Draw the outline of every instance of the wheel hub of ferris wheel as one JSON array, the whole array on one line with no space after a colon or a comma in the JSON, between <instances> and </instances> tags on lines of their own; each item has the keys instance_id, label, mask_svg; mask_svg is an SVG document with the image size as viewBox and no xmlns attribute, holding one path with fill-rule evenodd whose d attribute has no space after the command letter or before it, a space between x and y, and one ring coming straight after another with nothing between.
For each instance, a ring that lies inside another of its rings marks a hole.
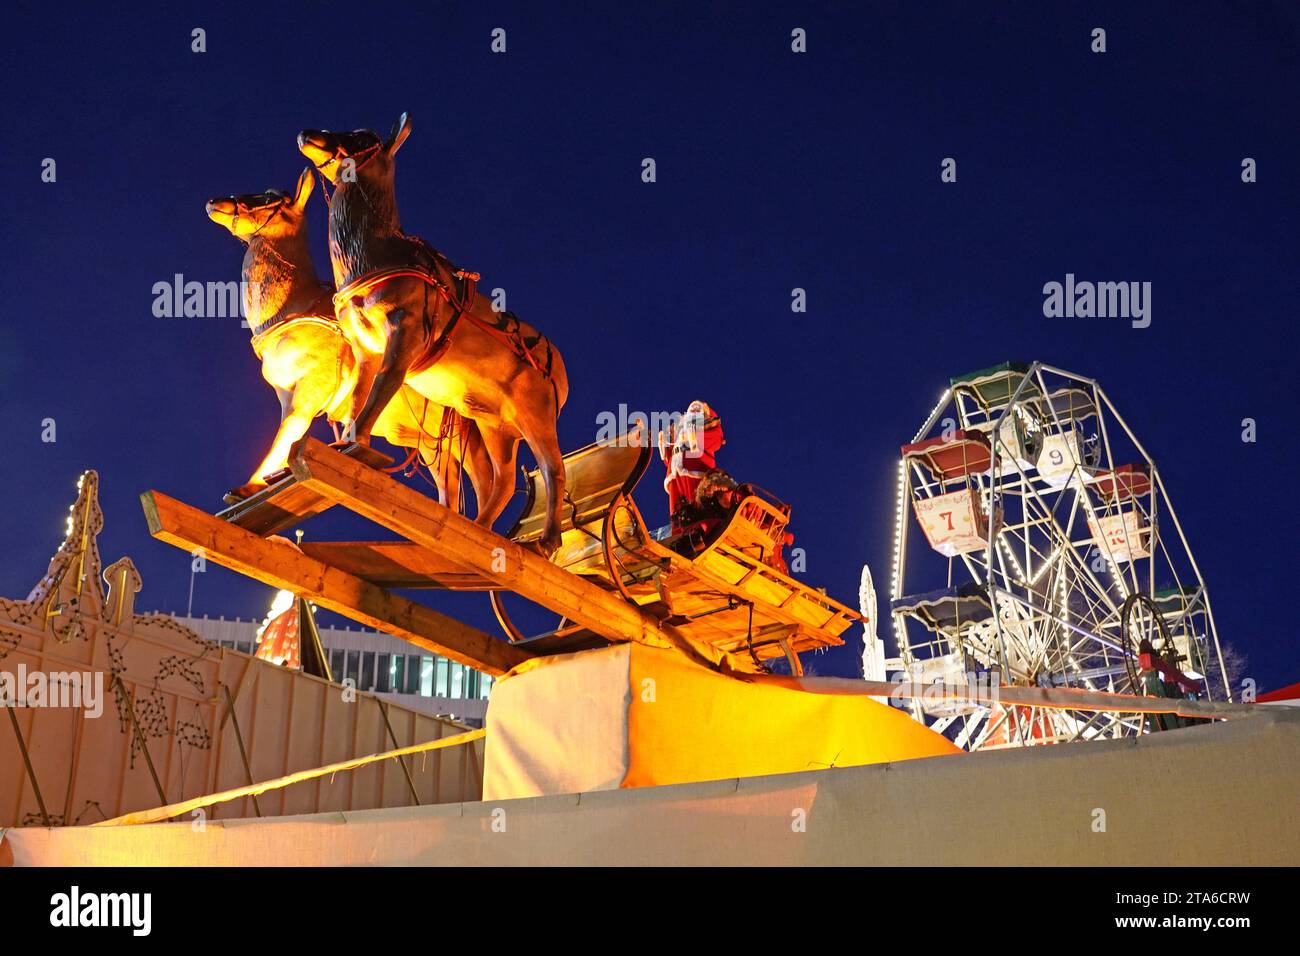
<instances>
[{"instance_id":1,"label":"wheel hub of ferris wheel","mask_svg":"<svg viewBox=\"0 0 1300 956\"><path fill-rule=\"evenodd\" d=\"M892 636L898 655L885 663L921 685L994 687L1008 684L1141 694L1151 689L1139 663L1161 658L1203 688L1203 697L1231 699L1226 683L1201 680L1222 658L1206 589L1155 464L1096 381L1039 363L1006 363L954 378L912 441L902 446L899 464L894 560L890 582ZM1135 735L1146 729L1139 714L1002 707L995 697L966 694L917 697L910 702L913 716L970 750ZM879 672L878 642L867 639L867 672Z\"/></svg>"}]
</instances>

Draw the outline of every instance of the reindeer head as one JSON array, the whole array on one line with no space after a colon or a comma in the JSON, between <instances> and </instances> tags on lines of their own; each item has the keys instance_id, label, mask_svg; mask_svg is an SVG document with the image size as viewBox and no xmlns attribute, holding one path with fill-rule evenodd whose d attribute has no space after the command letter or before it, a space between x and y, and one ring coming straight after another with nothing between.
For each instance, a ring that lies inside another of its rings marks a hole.
<instances>
[{"instance_id":1,"label":"reindeer head","mask_svg":"<svg viewBox=\"0 0 1300 956\"><path fill-rule=\"evenodd\" d=\"M205 206L209 218L228 229L233 235L246 242L256 236L269 239L284 238L302 233L304 222L304 210L314 185L312 170L308 167L300 176L292 196L280 190L271 189L259 194L249 194L210 199Z\"/></svg>"},{"instance_id":2,"label":"reindeer head","mask_svg":"<svg viewBox=\"0 0 1300 956\"><path fill-rule=\"evenodd\" d=\"M391 172L393 156L412 130L409 114L403 113L395 124L388 140L384 141L372 130L364 129L347 132L333 132L325 130L302 130L297 139L299 149L319 171L332 183L338 184L344 169L350 166L359 172L365 167L378 171Z\"/></svg>"}]
</instances>

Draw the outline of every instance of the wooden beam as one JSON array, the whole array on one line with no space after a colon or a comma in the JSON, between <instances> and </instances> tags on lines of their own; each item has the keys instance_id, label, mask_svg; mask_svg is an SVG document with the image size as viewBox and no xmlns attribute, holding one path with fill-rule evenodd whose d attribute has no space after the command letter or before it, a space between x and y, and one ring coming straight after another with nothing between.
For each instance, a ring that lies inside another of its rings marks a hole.
<instances>
[{"instance_id":1,"label":"wooden beam","mask_svg":"<svg viewBox=\"0 0 1300 956\"><path fill-rule=\"evenodd\" d=\"M454 590L492 590L495 586L478 574L440 558L417 544L406 541L340 542L302 541L300 546L307 555L385 588L420 588Z\"/></svg>"},{"instance_id":2,"label":"wooden beam","mask_svg":"<svg viewBox=\"0 0 1300 956\"><path fill-rule=\"evenodd\" d=\"M287 541L265 539L160 493L151 490L140 496L151 535L191 553L200 548L209 560L277 588L288 590L365 625L391 634L417 646L496 676L533 656L501 640L306 555Z\"/></svg>"},{"instance_id":3,"label":"wooden beam","mask_svg":"<svg viewBox=\"0 0 1300 956\"><path fill-rule=\"evenodd\" d=\"M728 670L752 672L756 667L745 657L730 654L690 638L619 596L555 565L535 551L519 545L463 517L416 490L399 483L387 475L345 457L315 439L308 439L291 462L291 470L303 485L422 546L441 559L461 565L491 581L612 640L633 641L658 646L673 646L700 662L721 665Z\"/></svg>"}]
</instances>

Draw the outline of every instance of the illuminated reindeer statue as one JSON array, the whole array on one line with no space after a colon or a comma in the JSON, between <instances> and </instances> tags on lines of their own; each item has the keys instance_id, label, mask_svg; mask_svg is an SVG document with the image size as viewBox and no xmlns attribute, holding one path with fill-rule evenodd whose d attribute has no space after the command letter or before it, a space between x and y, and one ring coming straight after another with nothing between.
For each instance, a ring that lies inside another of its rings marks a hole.
<instances>
[{"instance_id":1,"label":"illuminated reindeer statue","mask_svg":"<svg viewBox=\"0 0 1300 956\"><path fill-rule=\"evenodd\" d=\"M332 287L318 279L308 245L304 213L314 182L310 168L300 176L293 197L278 190L213 199L206 204L207 215L248 245L242 268L245 316L251 328L253 350L262 363L262 376L276 391L282 410L281 423L271 448L246 484L228 494L228 501L247 497L266 485L266 477L287 466L289 449L305 434L314 419L324 412L332 422L352 419L358 363L334 316ZM487 493L493 470L473 423L457 418L452 435L442 433L444 409L406 388L375 417L373 431L397 445L416 449L428 465L427 451L434 455L433 471L442 502L453 508L459 508L461 459L479 498Z\"/></svg>"},{"instance_id":2,"label":"illuminated reindeer statue","mask_svg":"<svg viewBox=\"0 0 1300 956\"><path fill-rule=\"evenodd\" d=\"M403 113L386 142L370 129L341 133L305 129L298 137L299 149L334 186L329 213L330 253L337 287L336 313L361 362L357 393L364 399L353 423L357 440L364 441L376 427L380 413L404 383L430 400L475 421L492 464L492 485L486 499L480 499L478 521L489 528L505 507L515 487L514 465L519 439L526 441L539 463L548 498L546 523L539 546L549 555L560 545L565 476L555 423L568 394L567 374L559 353L546 337L508 312L498 312L489 300L475 294L475 274L463 272L428 244L402 231L395 196L395 154L411 131L410 119Z\"/></svg>"}]
</instances>

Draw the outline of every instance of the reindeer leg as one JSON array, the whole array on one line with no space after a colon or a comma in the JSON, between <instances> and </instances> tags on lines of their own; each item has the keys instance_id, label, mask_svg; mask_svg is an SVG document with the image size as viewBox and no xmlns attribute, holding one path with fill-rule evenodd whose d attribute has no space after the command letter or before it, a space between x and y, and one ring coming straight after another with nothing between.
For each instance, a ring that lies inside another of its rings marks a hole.
<instances>
[{"instance_id":1,"label":"reindeer leg","mask_svg":"<svg viewBox=\"0 0 1300 956\"><path fill-rule=\"evenodd\" d=\"M462 419L460 436L455 450L461 457L462 466L469 477L479 511L482 512L483 504L491 494L494 480L494 470L483 440L476 423L470 419Z\"/></svg>"},{"instance_id":2,"label":"reindeer leg","mask_svg":"<svg viewBox=\"0 0 1300 956\"><path fill-rule=\"evenodd\" d=\"M356 374L356 380L340 430L342 441L350 443L358 440L356 432L356 423L366 400L372 391L380 358L354 350ZM368 432L362 444L369 444L370 436Z\"/></svg>"},{"instance_id":3,"label":"reindeer leg","mask_svg":"<svg viewBox=\"0 0 1300 956\"><path fill-rule=\"evenodd\" d=\"M265 476L281 470L287 466L289 452L293 445L306 434L313 420L323 412L329 391L313 386L311 382L303 381L293 390L276 389L282 408L282 420L271 448L245 485L231 491L227 497L237 499L246 498L266 485Z\"/></svg>"},{"instance_id":4,"label":"reindeer leg","mask_svg":"<svg viewBox=\"0 0 1300 956\"><path fill-rule=\"evenodd\" d=\"M460 464L453 455L450 448L444 447L439 452L435 477L441 503L453 511L459 512L461 495L460 479L461 471Z\"/></svg>"},{"instance_id":5,"label":"reindeer leg","mask_svg":"<svg viewBox=\"0 0 1300 956\"><path fill-rule=\"evenodd\" d=\"M461 505L461 468L459 457L458 434L452 434L430 448L429 437L442 438L445 416L456 414L451 410L433 403L407 389L424 407L416 435L417 446L429 450L421 454L423 461L425 453L435 456L431 470L439 495L439 502L450 509L459 512Z\"/></svg>"},{"instance_id":6,"label":"reindeer leg","mask_svg":"<svg viewBox=\"0 0 1300 956\"><path fill-rule=\"evenodd\" d=\"M478 429L481 436L486 456L491 464L492 478L490 488L484 498L480 498L478 515L475 520L477 524L490 528L504 510L514 490L514 470L519 439L504 429L497 427L484 427L480 425Z\"/></svg>"},{"instance_id":7,"label":"reindeer leg","mask_svg":"<svg viewBox=\"0 0 1300 956\"><path fill-rule=\"evenodd\" d=\"M286 461L277 453L281 448L282 444L280 436L284 429L292 408L293 390L273 386L281 407L281 425L270 449L261 462L254 470L244 488L266 485L263 476L285 467ZM237 489L233 494L244 489Z\"/></svg>"},{"instance_id":8,"label":"reindeer leg","mask_svg":"<svg viewBox=\"0 0 1300 956\"><path fill-rule=\"evenodd\" d=\"M338 319L343 330L343 338L352 357L355 377L342 421L341 437L344 442L357 441L356 424L366 400L370 395L382 357L366 349L362 343L374 339L374 330L365 311L364 300L355 296L350 304L338 312ZM362 444L369 444L369 433Z\"/></svg>"},{"instance_id":9,"label":"reindeer leg","mask_svg":"<svg viewBox=\"0 0 1300 956\"><path fill-rule=\"evenodd\" d=\"M557 550L562 542L562 511L566 480L563 458L559 445L554 416L546 419L547 409L539 415L522 414L515 423L539 464L547 496L546 522L539 544L542 550L548 557Z\"/></svg>"},{"instance_id":10,"label":"reindeer leg","mask_svg":"<svg viewBox=\"0 0 1300 956\"><path fill-rule=\"evenodd\" d=\"M406 371L413 359L419 340L419 317L400 307L387 312L388 335L383 357L369 389L365 403L353 422L353 439L361 444L368 443L375 422L403 385Z\"/></svg>"}]
</instances>

